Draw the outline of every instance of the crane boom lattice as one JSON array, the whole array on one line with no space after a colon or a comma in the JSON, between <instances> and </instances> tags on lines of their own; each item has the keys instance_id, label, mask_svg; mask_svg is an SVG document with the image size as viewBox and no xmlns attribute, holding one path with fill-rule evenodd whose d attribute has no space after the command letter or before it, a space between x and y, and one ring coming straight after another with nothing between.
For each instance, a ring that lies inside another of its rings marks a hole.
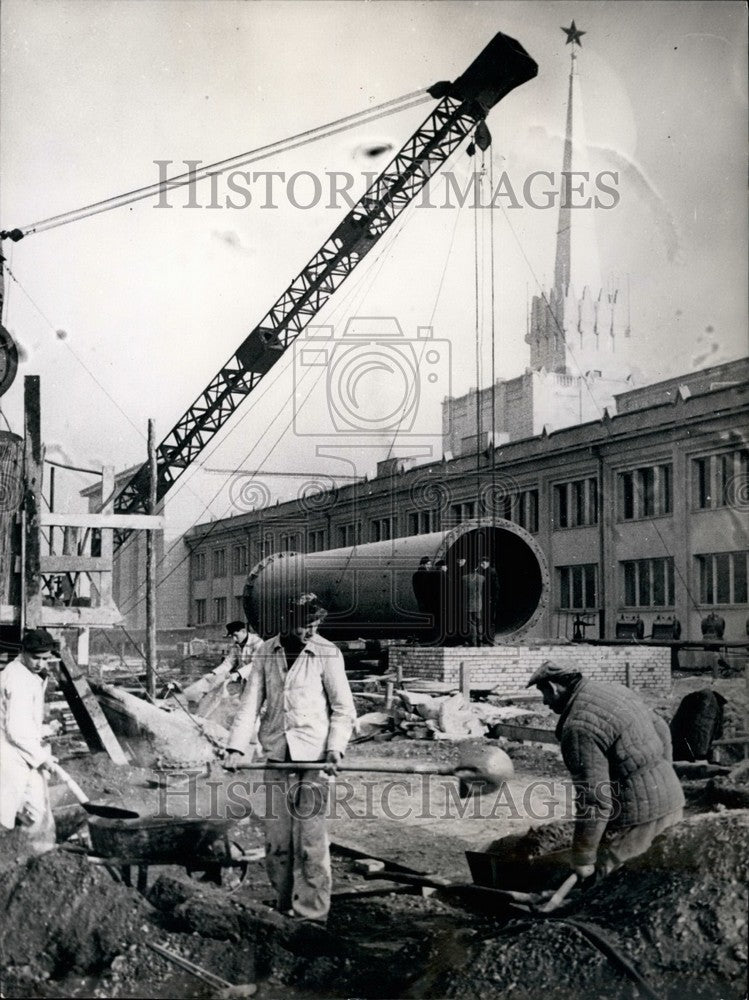
<instances>
[{"instance_id":1,"label":"crane boom lattice","mask_svg":"<svg viewBox=\"0 0 749 1000\"><path fill-rule=\"evenodd\" d=\"M515 40L499 33L456 82L436 84L429 92L440 97L439 103L317 252L157 447L157 501L161 500L294 341L439 168L502 97L537 74L536 64ZM114 501L116 512L148 512L148 469L147 464L136 472ZM118 534L117 545L124 541L128 533Z\"/></svg>"}]
</instances>

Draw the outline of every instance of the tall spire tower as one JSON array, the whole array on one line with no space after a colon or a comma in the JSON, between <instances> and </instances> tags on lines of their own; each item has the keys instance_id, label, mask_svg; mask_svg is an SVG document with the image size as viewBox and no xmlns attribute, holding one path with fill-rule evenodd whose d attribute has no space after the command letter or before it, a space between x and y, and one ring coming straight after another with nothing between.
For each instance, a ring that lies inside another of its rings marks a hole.
<instances>
[{"instance_id":1,"label":"tall spire tower","mask_svg":"<svg viewBox=\"0 0 749 1000\"><path fill-rule=\"evenodd\" d=\"M545 294L534 297L531 308L530 327L526 339L531 349L531 369L582 376L588 371L620 370L619 358L614 359L618 337L626 336L624 304L616 291L604 291L602 287L595 223L595 209L591 194L593 189L583 117L581 88L578 64L584 31L578 30L574 22L564 29L571 52L563 158L559 186L560 196L553 285Z\"/></svg>"}]
</instances>

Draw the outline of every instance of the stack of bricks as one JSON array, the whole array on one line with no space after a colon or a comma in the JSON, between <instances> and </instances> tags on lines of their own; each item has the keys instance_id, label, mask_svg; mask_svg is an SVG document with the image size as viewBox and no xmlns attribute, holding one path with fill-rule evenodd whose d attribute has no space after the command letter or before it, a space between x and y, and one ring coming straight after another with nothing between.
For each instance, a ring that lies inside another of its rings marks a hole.
<instances>
[{"instance_id":1,"label":"stack of bricks","mask_svg":"<svg viewBox=\"0 0 749 1000\"><path fill-rule=\"evenodd\" d=\"M573 667L587 677L624 684L634 690L646 691L650 694L668 696L671 687L670 649L666 647L540 643L484 647L391 647L389 654L389 667L403 677L444 682L460 686L461 664L469 669L471 686L476 689L495 689L498 694L512 694L524 689L531 675L543 661L550 659Z\"/></svg>"}]
</instances>

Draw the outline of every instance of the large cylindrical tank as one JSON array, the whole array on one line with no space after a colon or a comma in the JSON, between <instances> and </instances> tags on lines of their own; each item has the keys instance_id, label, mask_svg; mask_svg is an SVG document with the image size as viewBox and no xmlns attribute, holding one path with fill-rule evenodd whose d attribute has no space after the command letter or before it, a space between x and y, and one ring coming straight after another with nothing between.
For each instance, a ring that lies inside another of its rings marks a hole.
<instances>
[{"instance_id":1,"label":"large cylindrical tank","mask_svg":"<svg viewBox=\"0 0 749 1000\"><path fill-rule=\"evenodd\" d=\"M486 558L497 572L498 598L493 632L499 640L516 640L538 622L548 601L549 581L547 563L535 539L521 527L507 520L471 520L447 531L306 554L291 552L270 554L252 569L245 584L244 607L249 621L264 638L279 631L281 611L289 595L300 592L314 592L329 613L320 632L331 639L380 638L411 638L421 642L465 642L464 576ZM414 577L424 556L436 563L444 560L445 572L429 571L426 592L423 578L414 586Z\"/></svg>"}]
</instances>

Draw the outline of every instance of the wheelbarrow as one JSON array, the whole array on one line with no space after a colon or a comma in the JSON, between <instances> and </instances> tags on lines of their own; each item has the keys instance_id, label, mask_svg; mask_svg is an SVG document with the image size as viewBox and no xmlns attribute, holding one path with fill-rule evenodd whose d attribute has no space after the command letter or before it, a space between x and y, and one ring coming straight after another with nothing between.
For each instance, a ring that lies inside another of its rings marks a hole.
<instances>
[{"instance_id":1,"label":"wheelbarrow","mask_svg":"<svg viewBox=\"0 0 749 1000\"><path fill-rule=\"evenodd\" d=\"M530 859L527 866L513 865L498 855L487 852L465 851L473 882L456 882L440 876L378 869L364 875L366 879L383 879L405 885L438 891L451 897L460 897L491 912L520 910L541 915L552 912L562 905L568 895L578 882L578 875L569 873L569 851L550 852L536 859ZM567 876L556 888L548 888L549 884L559 883L562 874Z\"/></svg>"},{"instance_id":2,"label":"wheelbarrow","mask_svg":"<svg viewBox=\"0 0 749 1000\"><path fill-rule=\"evenodd\" d=\"M144 893L148 883L148 868L152 865L172 865L184 867L190 876L202 874L206 880L234 889L245 879L250 861L257 859L254 852L246 853L228 836L234 820L194 818L177 819L155 815L137 816L128 819L108 818L92 815L88 819L88 830L91 848L86 854L92 862L105 865L114 872L128 885L132 885L131 868L137 868L137 889ZM223 880L222 872L229 876Z\"/></svg>"}]
</instances>

